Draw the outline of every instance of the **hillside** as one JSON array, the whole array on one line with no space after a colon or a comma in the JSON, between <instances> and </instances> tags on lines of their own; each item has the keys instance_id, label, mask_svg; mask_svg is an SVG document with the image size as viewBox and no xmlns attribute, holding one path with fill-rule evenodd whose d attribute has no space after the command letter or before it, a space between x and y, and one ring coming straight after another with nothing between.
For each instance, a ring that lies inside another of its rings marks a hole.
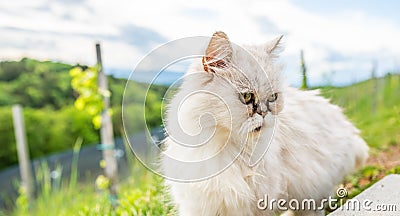
<instances>
[{"instance_id":1,"label":"hillside","mask_svg":"<svg viewBox=\"0 0 400 216\"><path fill-rule=\"evenodd\" d=\"M330 98L332 102L344 108L345 113L356 126L361 130L363 138L367 141L368 145L372 148L372 154L378 150L386 149L390 146L400 143L400 75L390 75L390 74L382 78L369 80L346 87L337 88L331 87L325 87L321 88L322 93L325 97Z\"/></svg>"},{"instance_id":2,"label":"hillside","mask_svg":"<svg viewBox=\"0 0 400 216\"><path fill-rule=\"evenodd\" d=\"M0 140L2 140L2 151L0 151L0 170L17 162L17 157L11 110L11 106L17 103L24 107L25 124L31 158L34 158L71 148L75 141L79 137L83 138L83 144L99 143L99 132L93 128L91 117L87 113L77 110L74 106L74 101L78 95L71 89L71 78L68 71L75 66L68 64L24 58L19 61L12 61L0 62ZM108 82L111 93L111 106L114 113L113 117L115 136L121 136L122 123L121 114L121 107L123 94L127 80L108 77ZM161 106L161 99L167 88L155 85L150 88L148 94L153 96L147 99L146 104L148 108L155 110ZM141 102L146 90L145 85L136 82L133 89L138 94L132 94L133 100L138 102L130 106L133 111L139 106L144 106ZM153 112L146 115L147 124L151 127L159 126L161 122L161 112ZM137 122L143 122L142 116L134 116Z\"/></svg>"}]
</instances>

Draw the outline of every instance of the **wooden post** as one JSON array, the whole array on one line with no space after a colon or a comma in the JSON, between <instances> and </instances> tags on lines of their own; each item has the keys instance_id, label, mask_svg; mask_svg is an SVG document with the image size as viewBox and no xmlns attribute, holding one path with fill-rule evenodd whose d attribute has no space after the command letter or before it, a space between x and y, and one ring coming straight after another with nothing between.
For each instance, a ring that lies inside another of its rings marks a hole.
<instances>
[{"instance_id":1,"label":"wooden post","mask_svg":"<svg viewBox=\"0 0 400 216\"><path fill-rule=\"evenodd\" d=\"M304 53L302 49L300 52L301 65L302 81L301 88L302 90L306 90L308 88L307 81L307 69L305 63L304 57Z\"/></svg>"},{"instance_id":2,"label":"wooden post","mask_svg":"<svg viewBox=\"0 0 400 216\"><path fill-rule=\"evenodd\" d=\"M105 173L106 177L110 180L110 192L114 197L117 195L118 175L118 170L117 163L114 152L114 139L112 122L111 117L109 110L110 104L110 96L106 93L109 92L107 82L107 78L103 71L101 52L100 44L98 42L96 45L97 63L99 68L98 81L98 86L99 90L103 95L103 102L104 106L103 111L101 117L101 127L100 131L101 135L101 141L103 148L103 157L106 164L105 169Z\"/></svg>"},{"instance_id":3,"label":"wooden post","mask_svg":"<svg viewBox=\"0 0 400 216\"><path fill-rule=\"evenodd\" d=\"M371 109L372 113L376 113L377 109L378 97L378 80L376 76L377 64L378 63L374 62L372 63L371 78L371 79L373 83L372 91L372 100Z\"/></svg>"},{"instance_id":4,"label":"wooden post","mask_svg":"<svg viewBox=\"0 0 400 216\"><path fill-rule=\"evenodd\" d=\"M27 147L27 140L25 131L24 120L22 112L22 109L20 105L14 105L12 108L14 128L17 145L18 159L19 161L20 173L22 180L22 186L26 191L26 193L30 201L32 200L33 189L32 175L29 157L29 150Z\"/></svg>"}]
</instances>

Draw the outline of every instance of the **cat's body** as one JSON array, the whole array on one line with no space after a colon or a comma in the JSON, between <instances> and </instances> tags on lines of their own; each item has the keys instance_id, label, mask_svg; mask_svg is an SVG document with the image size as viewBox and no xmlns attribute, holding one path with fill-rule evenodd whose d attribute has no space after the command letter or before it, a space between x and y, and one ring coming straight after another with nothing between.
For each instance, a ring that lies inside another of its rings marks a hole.
<instances>
[{"instance_id":1,"label":"cat's body","mask_svg":"<svg viewBox=\"0 0 400 216\"><path fill-rule=\"evenodd\" d=\"M217 53L225 63L212 65L206 61L194 63L176 96L171 102L167 118L167 132L180 136L174 132L184 128L185 133L194 134L202 133L215 135L204 145L196 148L183 147L170 137L165 140L165 155L184 161L204 160L220 151L219 159L212 163L212 168L225 168L226 161L234 162L219 174L202 181L187 183L167 180L174 202L178 205L179 215L273 215L276 211L257 209L257 202L267 195L269 199L300 200L313 198L317 203L331 195L336 185L348 174L365 161L368 149L365 143L359 136L358 130L345 118L340 108L330 103L315 91L302 91L284 86L281 76L280 67L275 65L273 52L280 38L264 46L246 46L247 53L231 47L225 34L218 32L213 36L206 55L215 55L209 49L226 52L227 44L232 51L226 55ZM162 165L166 176L173 176L175 172L182 172L189 176L208 172L207 168L184 170L176 166L172 166L163 156ZM258 142L269 143L272 130L274 135L266 153L255 166L249 165L250 156ZM212 114L213 120L199 124L199 118L206 113ZM251 57L258 61L262 71L253 64L245 64L253 60L248 59L249 53ZM252 92L251 98L247 100L239 99L240 94L246 96L248 91ZM182 98L195 91L199 91L182 104ZM321 214L323 212L295 212L304 215ZM203 92L210 92L218 94L217 98ZM235 74L239 68L244 75ZM233 69L226 64L236 65ZM240 155L236 158L238 151Z\"/></svg>"}]
</instances>

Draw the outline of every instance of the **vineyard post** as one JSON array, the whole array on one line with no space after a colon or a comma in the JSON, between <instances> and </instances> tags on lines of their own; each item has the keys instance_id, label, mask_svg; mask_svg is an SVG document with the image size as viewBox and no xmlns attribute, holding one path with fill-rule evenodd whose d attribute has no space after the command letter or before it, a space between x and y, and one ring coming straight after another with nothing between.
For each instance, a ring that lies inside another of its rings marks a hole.
<instances>
[{"instance_id":1,"label":"vineyard post","mask_svg":"<svg viewBox=\"0 0 400 216\"><path fill-rule=\"evenodd\" d=\"M13 105L12 109L14 128L17 145L17 150L21 177L22 181L22 187L26 190L26 194L30 202L31 201L33 192L33 188L32 175L29 157L29 150L27 146L27 141L24 123L24 120L22 111L22 107L19 105Z\"/></svg>"},{"instance_id":2,"label":"vineyard post","mask_svg":"<svg viewBox=\"0 0 400 216\"><path fill-rule=\"evenodd\" d=\"M304 53L302 49L300 52L301 68L302 80L301 89L304 90L308 89L307 78L307 70L304 58Z\"/></svg>"},{"instance_id":3,"label":"vineyard post","mask_svg":"<svg viewBox=\"0 0 400 216\"><path fill-rule=\"evenodd\" d=\"M101 141L103 148L103 158L105 162L105 173L106 177L110 180L110 191L111 195L115 197L117 195L118 179L118 168L116 158L115 159L114 146L115 146L114 141L113 129L110 111L110 99L109 94L105 94L105 92L108 92L107 78L103 70L100 44L97 42L96 46L97 64L99 69L98 78L98 87L103 96L103 101L104 107L101 116L101 126L100 131L101 137Z\"/></svg>"},{"instance_id":4,"label":"vineyard post","mask_svg":"<svg viewBox=\"0 0 400 216\"><path fill-rule=\"evenodd\" d=\"M373 93L372 96L372 102L371 107L372 113L376 113L378 104L378 80L376 74L377 67L377 63L374 61L372 64L371 77L373 85L372 88Z\"/></svg>"}]
</instances>

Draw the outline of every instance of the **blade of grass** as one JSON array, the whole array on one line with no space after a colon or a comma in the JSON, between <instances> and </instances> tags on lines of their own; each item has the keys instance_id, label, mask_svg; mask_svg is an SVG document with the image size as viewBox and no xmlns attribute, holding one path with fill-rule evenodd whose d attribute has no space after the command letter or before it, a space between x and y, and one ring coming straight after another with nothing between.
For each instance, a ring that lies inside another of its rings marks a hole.
<instances>
[{"instance_id":1,"label":"blade of grass","mask_svg":"<svg viewBox=\"0 0 400 216\"><path fill-rule=\"evenodd\" d=\"M71 174L70 178L69 187L68 187L71 191L76 186L78 175L78 166L79 154L83 140L81 137L78 137L74 145L73 150L73 157L71 167Z\"/></svg>"}]
</instances>

